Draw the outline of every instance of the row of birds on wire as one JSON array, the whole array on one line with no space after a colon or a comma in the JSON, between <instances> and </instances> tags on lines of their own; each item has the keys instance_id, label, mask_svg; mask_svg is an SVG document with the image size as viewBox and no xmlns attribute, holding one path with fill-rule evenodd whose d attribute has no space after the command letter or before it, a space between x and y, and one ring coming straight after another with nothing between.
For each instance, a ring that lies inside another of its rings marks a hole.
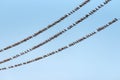
<instances>
[{"instance_id":1,"label":"row of birds on wire","mask_svg":"<svg viewBox=\"0 0 120 80\"><path fill-rule=\"evenodd\" d=\"M77 20L73 23L67 27L55 34L44 41L40 43L39 43L31 48L21 52L15 55L0 61L0 64L2 64L10 61L20 57L26 54L27 54L32 51L44 45L53 40L57 38L66 32L70 30L86 19L90 17L90 16L94 14L103 7L111 1L112 0L105 0L105 1L96 7L86 14L81 18ZM25 61L22 63L20 63L13 65L1 68L0 69L1 71L4 70L10 69L25 65L45 58L58 53L77 44L86 39L87 39L92 36L101 31L105 29L111 25L119 20L120 19L115 18L111 20L101 27L99 27L94 31L86 35L81 38L79 38L79 39L72 42L67 45L64 46L58 49L48 53L42 56L38 57L34 59L28 60L30 61ZM12 48L21 44L27 41L28 41L33 38L39 35L49 29L53 27L57 24L64 20L64 19L68 18L68 17L76 12L84 6L90 2L90 0L85 0L85 1L80 4L80 5L76 7L68 13L66 14L62 17L57 20L51 24L50 24L46 27L40 30L32 35L29 36L23 39L8 46L2 49L0 49L0 52L2 52Z\"/></svg>"}]
</instances>

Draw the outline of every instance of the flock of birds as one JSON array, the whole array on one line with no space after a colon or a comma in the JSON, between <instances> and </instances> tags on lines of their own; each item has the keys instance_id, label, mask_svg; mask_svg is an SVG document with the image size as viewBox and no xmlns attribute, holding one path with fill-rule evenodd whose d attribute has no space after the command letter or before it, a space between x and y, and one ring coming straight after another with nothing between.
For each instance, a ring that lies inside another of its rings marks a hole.
<instances>
[{"instance_id":1,"label":"flock of birds","mask_svg":"<svg viewBox=\"0 0 120 80\"><path fill-rule=\"evenodd\" d=\"M105 0L105 1L92 10L81 18L70 25L57 33L54 35L50 37L44 41L40 43L37 44L39 45L36 45L31 48L21 52L20 53L5 59L0 61L0 65L1 64L8 62L24 55L27 54L32 51L38 48L51 41L63 34L68 31L75 27L75 26L83 21L88 18L99 10L111 1L112 0ZM10 69L25 65L45 58L58 53L64 50L77 44L86 39L87 39L92 36L101 31L105 29L111 25L119 20L120 19L115 18L113 19L112 20L107 22L106 24L101 27L99 27L92 32L86 35L81 38L78 38L80 39L74 41L74 42L69 43L69 44L62 47L58 49L48 53L42 56L38 57L34 59L32 59L28 61L21 63L20 63L6 67L0 68L1 71L4 70ZM57 24L59 23L68 17L73 14L84 6L88 3L90 2L90 0L86 0L83 2L78 6L72 10L68 13L66 14L62 17L57 20L51 24L50 24L46 27L40 30L32 35L29 36L24 39L10 45L2 49L0 49L0 53L7 50L19 45L27 41L28 41L33 38L44 32L49 29L53 27Z\"/></svg>"}]
</instances>

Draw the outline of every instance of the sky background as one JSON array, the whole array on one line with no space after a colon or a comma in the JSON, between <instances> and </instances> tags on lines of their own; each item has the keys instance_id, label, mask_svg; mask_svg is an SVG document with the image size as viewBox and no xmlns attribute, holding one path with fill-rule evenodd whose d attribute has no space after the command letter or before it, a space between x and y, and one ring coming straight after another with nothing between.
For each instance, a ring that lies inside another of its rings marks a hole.
<instances>
[{"instance_id":1,"label":"sky background","mask_svg":"<svg viewBox=\"0 0 120 80\"><path fill-rule=\"evenodd\" d=\"M57 54L36 62L23 66L17 68L11 69L4 71L0 71L0 80L120 80L120 26L119 28L120 22L117 22L108 28L103 31L84 41L76 45ZM49 24L55 21L59 18L73 9L77 6L82 2L85 0L0 0L0 49L20 40L26 37L43 28ZM88 33L95 30L96 28L101 26L112 20L114 18L120 18L120 11L117 9L120 8L120 0L112 0L111 2L101 9L96 13L75 27L71 30L62 35L58 38L33 51L28 54L21 57L12 61L0 65L0 67L5 67L26 61L37 57L57 49L69 43L74 41ZM18 46L8 50L1 53L0 54L0 61L23 51L43 41L54 34L66 27L89 12L90 10L95 8L96 6L105 1L106 0L91 0L91 2L86 5L74 14L60 23L56 25L52 28L43 33L36 37Z\"/></svg>"}]
</instances>

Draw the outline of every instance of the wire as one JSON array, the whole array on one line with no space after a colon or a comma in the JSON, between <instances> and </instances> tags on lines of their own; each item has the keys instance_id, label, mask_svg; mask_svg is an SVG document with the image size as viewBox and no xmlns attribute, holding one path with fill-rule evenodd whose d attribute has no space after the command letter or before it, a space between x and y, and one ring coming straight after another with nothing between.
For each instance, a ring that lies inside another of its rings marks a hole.
<instances>
[{"instance_id":1,"label":"wire","mask_svg":"<svg viewBox=\"0 0 120 80\"><path fill-rule=\"evenodd\" d=\"M71 11L63 16L63 17L60 18L56 21L46 27L42 29L30 36L29 36L22 40L17 42L2 49L0 49L0 52L2 52L6 50L10 49L18 45L20 45L20 44L25 42L35 37L45 31L51 28L55 25L59 23L71 15L77 11L91 0L85 0L84 2Z\"/></svg>"},{"instance_id":2,"label":"wire","mask_svg":"<svg viewBox=\"0 0 120 80\"><path fill-rule=\"evenodd\" d=\"M27 49L27 50L20 53L9 58L5 59L1 61L0 60L0 64L10 61L19 57L23 55L27 54L32 51L38 48L51 41L58 37L66 32L70 30L78 24L89 17L90 16L92 15L105 5L106 1L104 2L102 3L104 4L101 4L92 10L84 16L72 24L66 28L65 28L61 31L60 31L56 34L51 37L50 37L46 40L41 43L40 43L37 45L29 49Z\"/></svg>"},{"instance_id":3,"label":"wire","mask_svg":"<svg viewBox=\"0 0 120 80\"><path fill-rule=\"evenodd\" d=\"M105 29L114 23L118 21L117 17L116 19L115 17L114 19L103 26L98 28L94 31L77 40L71 43L56 50L44 55L31 60L21 63L11 66L2 68L0 68L0 70L5 70L18 67L21 66L29 64L37 61L48 57L52 55L56 54L62 51L75 45L85 40L86 39L87 39L92 36L101 31Z\"/></svg>"}]
</instances>

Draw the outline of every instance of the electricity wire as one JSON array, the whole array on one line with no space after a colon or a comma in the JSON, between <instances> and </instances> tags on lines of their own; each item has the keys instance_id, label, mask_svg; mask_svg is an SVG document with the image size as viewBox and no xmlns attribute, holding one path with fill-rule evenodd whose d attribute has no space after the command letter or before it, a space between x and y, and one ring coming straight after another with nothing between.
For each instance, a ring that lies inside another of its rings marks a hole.
<instances>
[{"instance_id":1,"label":"electricity wire","mask_svg":"<svg viewBox=\"0 0 120 80\"><path fill-rule=\"evenodd\" d=\"M105 0L107 1L103 2L103 4L101 4L92 10L84 16L72 24L66 28L65 28L61 31L60 31L51 37L50 37L44 41L40 43L39 44L32 47L33 48L27 49L27 50L13 56L9 58L5 59L1 61L0 60L0 64L13 60L26 54L27 54L32 51L38 48L51 41L58 37L66 32L70 30L78 24L89 17L90 16L92 15L105 5L111 0Z\"/></svg>"},{"instance_id":2,"label":"electricity wire","mask_svg":"<svg viewBox=\"0 0 120 80\"><path fill-rule=\"evenodd\" d=\"M51 24L50 24L46 27L42 29L37 32L36 32L32 35L27 37L22 40L12 44L13 45L10 45L2 49L0 49L0 52L3 52L4 51L12 48L25 42L37 36L42 33L51 28L55 25L59 23L71 15L77 11L82 7L89 2L91 1L89 0L85 0L83 3L78 6L68 13L64 15L64 16L60 18L56 21Z\"/></svg>"},{"instance_id":3,"label":"electricity wire","mask_svg":"<svg viewBox=\"0 0 120 80\"><path fill-rule=\"evenodd\" d=\"M97 28L96 30L92 32L77 40L71 43L56 50L44 55L31 60L21 63L14 65L6 67L0 68L0 70L5 70L14 68L18 67L32 63L37 61L48 57L58 53L73 46L74 46L79 43L89 38L90 37L91 37L97 33L105 29L114 23L118 21L118 20L119 19L115 18L111 21L110 21L106 24L101 27Z\"/></svg>"}]
</instances>

